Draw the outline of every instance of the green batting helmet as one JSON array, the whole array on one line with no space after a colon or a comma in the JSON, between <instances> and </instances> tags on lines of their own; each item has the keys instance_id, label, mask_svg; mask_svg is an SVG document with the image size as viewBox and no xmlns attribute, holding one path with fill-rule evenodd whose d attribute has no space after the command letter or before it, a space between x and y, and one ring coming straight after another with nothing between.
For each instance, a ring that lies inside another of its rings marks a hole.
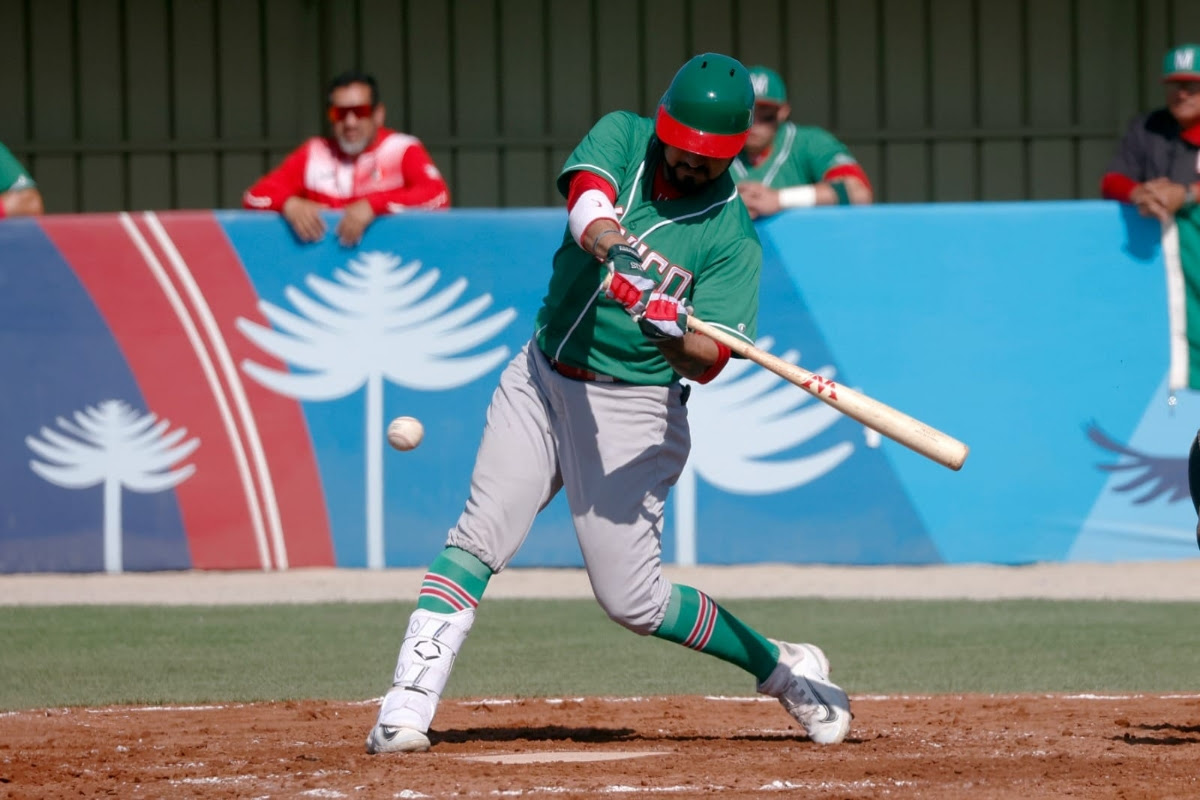
<instances>
[{"instance_id":1,"label":"green batting helmet","mask_svg":"<svg viewBox=\"0 0 1200 800\"><path fill-rule=\"evenodd\" d=\"M754 92L747 69L736 59L716 53L706 53L692 58L679 69L661 100L656 119L656 135L665 144L710 157L727 158L735 156L743 147L753 120Z\"/></svg>"}]
</instances>

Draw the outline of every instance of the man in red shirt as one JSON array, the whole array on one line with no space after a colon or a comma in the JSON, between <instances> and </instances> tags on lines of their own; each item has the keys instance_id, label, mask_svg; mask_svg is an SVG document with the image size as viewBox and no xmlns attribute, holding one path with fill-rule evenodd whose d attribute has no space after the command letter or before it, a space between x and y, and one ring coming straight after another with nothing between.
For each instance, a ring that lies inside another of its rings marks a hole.
<instances>
[{"instance_id":1,"label":"man in red shirt","mask_svg":"<svg viewBox=\"0 0 1200 800\"><path fill-rule=\"evenodd\" d=\"M244 208L279 211L301 241L314 242L323 238L326 231L320 212L325 209L345 209L334 231L343 246L356 246L373 218L381 214L396 213L410 208L443 210L451 205L448 187L422 143L416 137L384 128L385 107L379 100L375 77L358 71L346 71L332 80L328 91L328 114L333 136L310 138L243 194Z\"/></svg>"}]
</instances>

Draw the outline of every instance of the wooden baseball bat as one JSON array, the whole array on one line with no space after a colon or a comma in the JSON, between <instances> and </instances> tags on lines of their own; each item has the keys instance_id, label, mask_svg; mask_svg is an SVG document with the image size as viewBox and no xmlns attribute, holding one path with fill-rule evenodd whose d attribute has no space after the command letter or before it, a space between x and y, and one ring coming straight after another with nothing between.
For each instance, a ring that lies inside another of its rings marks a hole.
<instances>
[{"instance_id":1,"label":"wooden baseball bat","mask_svg":"<svg viewBox=\"0 0 1200 800\"><path fill-rule=\"evenodd\" d=\"M969 447L962 442L868 396L777 357L737 337L688 314L687 324L690 329L724 344L732 351L752 361L809 393L853 419L926 457L955 471L961 468L969 452Z\"/></svg>"}]
</instances>

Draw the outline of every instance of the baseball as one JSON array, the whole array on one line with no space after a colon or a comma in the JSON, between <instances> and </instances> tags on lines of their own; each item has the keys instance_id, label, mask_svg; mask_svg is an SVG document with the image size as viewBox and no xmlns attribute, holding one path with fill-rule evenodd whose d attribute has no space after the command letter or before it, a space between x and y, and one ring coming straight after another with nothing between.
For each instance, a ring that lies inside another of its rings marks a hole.
<instances>
[{"instance_id":1,"label":"baseball","mask_svg":"<svg viewBox=\"0 0 1200 800\"><path fill-rule=\"evenodd\" d=\"M387 438L392 447L401 451L408 451L414 449L421 443L424 433L423 424L416 418L409 416L403 416L392 419L387 430Z\"/></svg>"}]
</instances>

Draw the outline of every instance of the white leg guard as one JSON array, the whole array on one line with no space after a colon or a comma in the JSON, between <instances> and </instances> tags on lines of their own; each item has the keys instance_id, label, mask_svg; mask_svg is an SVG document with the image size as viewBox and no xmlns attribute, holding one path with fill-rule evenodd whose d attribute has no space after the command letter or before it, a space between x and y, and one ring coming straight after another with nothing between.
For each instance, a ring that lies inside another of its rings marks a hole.
<instances>
[{"instance_id":1,"label":"white leg guard","mask_svg":"<svg viewBox=\"0 0 1200 800\"><path fill-rule=\"evenodd\" d=\"M455 660L474 621L475 611L470 609L450 614L436 613L417 608L411 616L399 654L392 687L382 701L378 721L382 726L410 728L423 732L428 731Z\"/></svg>"}]
</instances>

